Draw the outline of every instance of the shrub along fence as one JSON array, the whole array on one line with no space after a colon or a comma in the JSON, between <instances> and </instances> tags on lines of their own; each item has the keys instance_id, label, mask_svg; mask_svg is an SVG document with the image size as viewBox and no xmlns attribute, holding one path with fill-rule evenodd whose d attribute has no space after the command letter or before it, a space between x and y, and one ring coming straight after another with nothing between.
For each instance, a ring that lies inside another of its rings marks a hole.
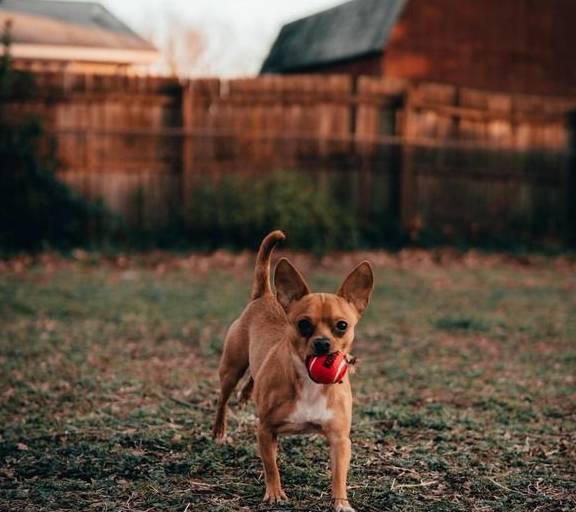
<instances>
[{"instance_id":1,"label":"shrub along fence","mask_svg":"<svg viewBox=\"0 0 576 512\"><path fill-rule=\"evenodd\" d=\"M381 246L415 240L422 242L458 241L484 243L557 243L574 239L575 171L569 148L573 136L568 113L576 108L576 98L553 98L517 96L431 84L412 84L385 79L338 76L271 76L240 80L198 80L181 82L167 79L57 75L37 75L39 94L32 100L12 102L9 109L14 117L33 111L44 119L48 140L56 141L60 179L90 199L100 199L123 218L132 231L153 242L204 245L252 245L265 229L280 226L296 234L297 245L308 246L316 233L325 247Z\"/></svg>"},{"instance_id":2,"label":"shrub along fence","mask_svg":"<svg viewBox=\"0 0 576 512\"><path fill-rule=\"evenodd\" d=\"M34 116L14 116L11 108L15 98L20 102L35 97L36 91L30 74L13 71L8 54L4 53L0 59L0 253L23 250L38 250L44 248L48 242L51 247L68 248L87 244L91 238L103 225L105 220L109 225L114 221L106 215L106 210L73 193L54 175L55 165L50 151L40 154L38 146L43 134L41 122Z\"/></svg>"}]
</instances>

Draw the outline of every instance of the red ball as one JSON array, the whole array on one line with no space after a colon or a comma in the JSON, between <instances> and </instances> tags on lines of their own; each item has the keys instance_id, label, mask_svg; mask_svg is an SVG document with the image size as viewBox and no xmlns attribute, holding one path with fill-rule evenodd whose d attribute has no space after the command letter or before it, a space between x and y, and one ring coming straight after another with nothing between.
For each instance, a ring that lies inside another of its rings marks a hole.
<instances>
[{"instance_id":1,"label":"red ball","mask_svg":"<svg viewBox=\"0 0 576 512\"><path fill-rule=\"evenodd\" d=\"M331 354L315 356L315 354L307 357L306 364L310 378L315 382L321 384L334 384L342 381L348 369L348 364L344 352L335 352Z\"/></svg>"}]
</instances>

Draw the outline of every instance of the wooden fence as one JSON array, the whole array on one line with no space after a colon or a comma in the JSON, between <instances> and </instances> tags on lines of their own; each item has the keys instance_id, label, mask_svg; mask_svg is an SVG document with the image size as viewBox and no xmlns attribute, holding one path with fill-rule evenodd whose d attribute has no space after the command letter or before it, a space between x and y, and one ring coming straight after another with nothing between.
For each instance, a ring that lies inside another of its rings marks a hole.
<instances>
[{"instance_id":1,"label":"wooden fence","mask_svg":"<svg viewBox=\"0 0 576 512\"><path fill-rule=\"evenodd\" d=\"M339 201L347 201L360 217L368 209L413 231L429 227L448 235L457 231L511 234L542 239L559 239L574 231L573 196L565 193L573 188L574 173L570 164L568 112L576 109L576 98L516 96L435 84L411 84L395 80L366 77L356 79L346 76L271 76L238 80L205 79L181 82L169 79L46 74L37 76L38 94L34 100L11 105L14 117L37 112L45 121L48 136L56 141L61 178L90 199L101 199L114 211L120 213L133 226L157 230L171 221L189 200L197 180L232 173L250 176L279 169L309 173Z\"/></svg>"}]
</instances>

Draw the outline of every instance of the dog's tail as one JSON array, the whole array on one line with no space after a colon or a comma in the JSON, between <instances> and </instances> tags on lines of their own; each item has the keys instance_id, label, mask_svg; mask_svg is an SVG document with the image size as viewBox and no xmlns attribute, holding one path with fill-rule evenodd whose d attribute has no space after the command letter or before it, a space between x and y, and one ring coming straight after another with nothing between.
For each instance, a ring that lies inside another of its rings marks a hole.
<instances>
[{"instance_id":1,"label":"dog's tail","mask_svg":"<svg viewBox=\"0 0 576 512\"><path fill-rule=\"evenodd\" d=\"M255 268L254 279L251 297L252 300L256 299L266 294L271 294L272 292L270 278L270 265L271 253L277 242L287 239L281 230L275 230L267 235L263 240L261 244L257 255Z\"/></svg>"}]
</instances>

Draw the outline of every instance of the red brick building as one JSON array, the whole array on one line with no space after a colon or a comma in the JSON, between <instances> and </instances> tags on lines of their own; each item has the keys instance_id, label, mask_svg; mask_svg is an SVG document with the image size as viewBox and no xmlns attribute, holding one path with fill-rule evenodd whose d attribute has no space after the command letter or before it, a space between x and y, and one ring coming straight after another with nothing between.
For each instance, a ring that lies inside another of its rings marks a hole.
<instances>
[{"instance_id":1,"label":"red brick building","mask_svg":"<svg viewBox=\"0 0 576 512\"><path fill-rule=\"evenodd\" d=\"M469 87L530 94L576 95L576 0L354 0L333 8L288 24L283 27L262 67L262 73L341 73L379 75L416 80L440 82Z\"/></svg>"}]
</instances>

